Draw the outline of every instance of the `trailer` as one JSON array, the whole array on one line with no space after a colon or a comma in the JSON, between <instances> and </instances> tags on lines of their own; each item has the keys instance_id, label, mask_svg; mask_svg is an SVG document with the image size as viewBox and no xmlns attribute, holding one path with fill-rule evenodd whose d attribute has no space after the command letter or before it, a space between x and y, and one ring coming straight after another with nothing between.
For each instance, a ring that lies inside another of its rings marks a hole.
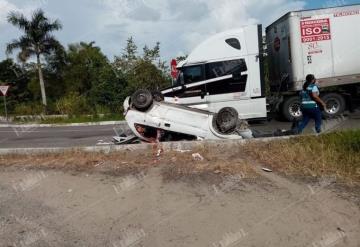
<instances>
[{"instance_id":1,"label":"trailer","mask_svg":"<svg viewBox=\"0 0 360 247\"><path fill-rule=\"evenodd\" d=\"M273 96L279 99L279 110L286 119L290 119L301 116L300 105L298 93L301 89L307 74L314 74L321 91L321 97L327 106L324 114L329 117L340 115L347 109L352 110L352 102L358 99L360 94L360 4L346 6L289 12L277 20L266 28L266 36L269 71L270 90Z\"/></svg>"}]
</instances>

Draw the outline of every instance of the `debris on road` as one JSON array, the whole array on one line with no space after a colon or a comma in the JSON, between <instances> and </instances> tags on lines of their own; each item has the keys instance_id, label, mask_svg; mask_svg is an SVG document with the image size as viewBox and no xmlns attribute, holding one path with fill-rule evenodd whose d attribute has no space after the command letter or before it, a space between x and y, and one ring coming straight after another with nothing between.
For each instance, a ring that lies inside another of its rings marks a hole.
<instances>
[{"instance_id":1,"label":"debris on road","mask_svg":"<svg viewBox=\"0 0 360 247\"><path fill-rule=\"evenodd\" d=\"M198 153L193 153L192 156L193 159L197 161L202 161L205 159Z\"/></svg>"},{"instance_id":2,"label":"debris on road","mask_svg":"<svg viewBox=\"0 0 360 247\"><path fill-rule=\"evenodd\" d=\"M262 170L268 172L272 172L272 170L268 168L264 167L263 166Z\"/></svg>"},{"instance_id":3,"label":"debris on road","mask_svg":"<svg viewBox=\"0 0 360 247\"><path fill-rule=\"evenodd\" d=\"M117 145L125 144L129 144L138 143L138 138L134 135L125 136L127 135L122 135L120 136L113 136L113 143Z\"/></svg>"},{"instance_id":4,"label":"debris on road","mask_svg":"<svg viewBox=\"0 0 360 247\"><path fill-rule=\"evenodd\" d=\"M94 165L94 167L96 167L100 165L104 164L104 162L101 162Z\"/></svg>"},{"instance_id":5,"label":"debris on road","mask_svg":"<svg viewBox=\"0 0 360 247\"><path fill-rule=\"evenodd\" d=\"M190 152L193 150L186 150L176 149L178 150L174 150L174 151L182 153Z\"/></svg>"},{"instance_id":6,"label":"debris on road","mask_svg":"<svg viewBox=\"0 0 360 247\"><path fill-rule=\"evenodd\" d=\"M160 148L157 150L156 157L158 157L162 154L163 150L164 149Z\"/></svg>"}]
</instances>

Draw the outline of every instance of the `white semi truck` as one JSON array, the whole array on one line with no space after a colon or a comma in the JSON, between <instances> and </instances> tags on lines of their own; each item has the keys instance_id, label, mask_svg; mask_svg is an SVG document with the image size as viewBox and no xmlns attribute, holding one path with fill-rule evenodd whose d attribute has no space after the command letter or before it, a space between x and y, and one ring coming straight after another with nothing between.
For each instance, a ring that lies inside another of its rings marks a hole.
<instances>
[{"instance_id":1,"label":"white semi truck","mask_svg":"<svg viewBox=\"0 0 360 247\"><path fill-rule=\"evenodd\" d=\"M288 120L301 116L298 92L301 88L307 74L314 74L321 89L321 96L327 105L325 116L336 116L351 108L353 102L360 96L360 4L339 7L289 12L266 28L266 47L264 51L262 25L253 25L216 34L200 44L191 52L187 58L178 65L179 75L174 85L161 91L167 102L180 104L213 112L218 112L221 108L229 106L235 108L242 119L253 119L266 118L269 109L276 109ZM269 81L266 86L264 72L267 72ZM264 70L265 59L267 66Z\"/></svg>"}]
</instances>

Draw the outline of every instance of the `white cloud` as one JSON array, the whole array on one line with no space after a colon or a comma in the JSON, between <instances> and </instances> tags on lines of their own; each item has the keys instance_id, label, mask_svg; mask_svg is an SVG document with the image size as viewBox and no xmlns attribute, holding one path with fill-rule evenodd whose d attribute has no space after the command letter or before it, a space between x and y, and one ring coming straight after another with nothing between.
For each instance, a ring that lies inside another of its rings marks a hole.
<instances>
[{"instance_id":1,"label":"white cloud","mask_svg":"<svg viewBox=\"0 0 360 247\"><path fill-rule=\"evenodd\" d=\"M15 3L13 2L15 1L4 0L0 0L0 25L4 25L7 24L7 17L10 12L19 12L27 16L31 15L32 11L33 11L38 8L44 6L42 5L46 4L47 0L35 0L29 1L23 4Z\"/></svg>"},{"instance_id":2,"label":"white cloud","mask_svg":"<svg viewBox=\"0 0 360 247\"><path fill-rule=\"evenodd\" d=\"M262 23L264 27L287 12L304 8L306 2L302 0L173 0L81 0L74 1L70 0L55 1L41 0L10 0L0 0L0 25L5 23L8 12L14 10L28 13L32 10L39 7L43 8L49 17L59 18L63 25L63 30L54 34L65 44L82 41L95 41L111 60L114 55L120 54L127 38L133 35L140 48L145 44L154 45L156 41L160 41L162 54L166 60L179 54L187 54L193 49L195 45L214 33L254 23ZM4 35L5 40L10 40L17 37ZM7 25L5 29L11 29Z\"/></svg>"},{"instance_id":3,"label":"white cloud","mask_svg":"<svg viewBox=\"0 0 360 247\"><path fill-rule=\"evenodd\" d=\"M124 24L123 29L124 33L135 37L137 41L141 40L145 43L153 43L158 40L162 43L162 48L167 42L165 53L165 57L175 56L175 54L188 53L195 45L206 37L214 33L250 24L261 23L265 26L288 11L302 9L305 5L305 1L272 0L274 1L258 0L185 0L181 1L175 0L103 0L102 2L106 7L107 13L102 16L99 23L106 23L107 27L114 24ZM147 9L151 9L152 11L141 11L134 15L130 14L140 9ZM156 18L152 17L154 11L156 11Z\"/></svg>"},{"instance_id":4,"label":"white cloud","mask_svg":"<svg viewBox=\"0 0 360 247\"><path fill-rule=\"evenodd\" d=\"M13 11L17 11L19 10L16 5L15 5L11 3L6 0L0 0L0 25L3 25L7 23L7 16L9 12Z\"/></svg>"}]
</instances>

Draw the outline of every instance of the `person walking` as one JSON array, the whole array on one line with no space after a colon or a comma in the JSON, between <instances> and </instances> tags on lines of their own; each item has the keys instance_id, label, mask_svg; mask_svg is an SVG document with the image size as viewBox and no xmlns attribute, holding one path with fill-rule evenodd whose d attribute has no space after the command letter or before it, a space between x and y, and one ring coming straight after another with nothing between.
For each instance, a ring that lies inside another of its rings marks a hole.
<instances>
[{"instance_id":1,"label":"person walking","mask_svg":"<svg viewBox=\"0 0 360 247\"><path fill-rule=\"evenodd\" d=\"M306 76L306 80L303 86L303 90L300 92L301 102L301 109L303 116L303 118L299 125L298 130L299 135L307 125L310 119L314 119L315 123L315 129L317 133L321 133L322 115L321 111L326 108L326 104L319 98L320 93L319 88L315 85L316 81L314 74L309 74Z\"/></svg>"}]
</instances>

